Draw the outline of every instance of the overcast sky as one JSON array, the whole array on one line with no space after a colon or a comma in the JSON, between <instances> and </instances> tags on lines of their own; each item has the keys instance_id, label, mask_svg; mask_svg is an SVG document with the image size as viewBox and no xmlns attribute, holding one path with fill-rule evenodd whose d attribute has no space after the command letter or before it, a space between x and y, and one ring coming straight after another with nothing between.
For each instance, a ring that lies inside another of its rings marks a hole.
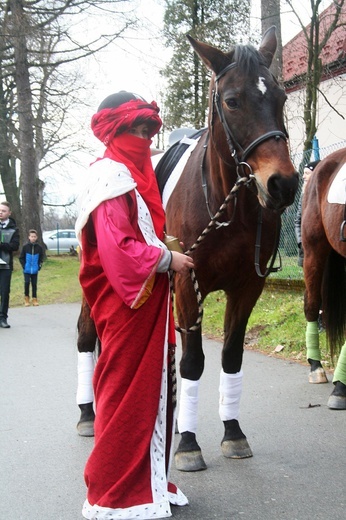
<instances>
[{"instance_id":1,"label":"overcast sky","mask_svg":"<svg viewBox=\"0 0 346 520\"><path fill-rule=\"evenodd\" d=\"M146 29L132 34L126 41L119 41L102 54L102 58L99 58L99 68L100 80L97 94L101 99L110 93L123 89L137 92L150 100L154 99L158 100L160 91L164 83L159 72L170 57L170 51L165 48L160 34L163 24L164 2L160 0L139 0L138 14L146 25ZM286 3L282 0L282 11L281 24L283 44L285 44L301 30L297 18L289 9ZM310 17L310 0L294 0L294 6L302 21L308 25ZM260 34L261 29L260 16L260 0L252 0L252 10L251 14L252 28ZM330 0L323 0L321 11L330 4Z\"/></svg>"},{"instance_id":2,"label":"overcast sky","mask_svg":"<svg viewBox=\"0 0 346 520\"><path fill-rule=\"evenodd\" d=\"M165 48L160 34L163 24L164 2L160 0L138 0L138 15L144 23L145 29L134 32L124 41L120 40L110 46L108 50L99 54L96 61L92 60L90 64L93 76L97 78L97 86L90 99L90 108L79 116L85 119L87 128L92 115L101 101L109 94L122 90L126 90L138 93L149 101L156 100L160 103L160 92L163 88L164 84L159 72L170 58L170 51ZM79 168L72 164L71 183L63 183L64 194L69 187L72 193L80 190L79 186L83 185L84 179L84 171L96 153L101 154L103 150L102 144L98 145L97 141L90 133L90 144L91 152L90 156L83 156L82 161L86 166ZM301 30L295 15L289 12L287 5L282 1L282 14L281 21L283 45L292 38ZM308 24L310 17L310 2L306 0L294 0L294 6L304 23ZM252 0L251 20L253 29L260 33L260 0ZM330 0L323 0L321 11L330 4ZM51 198L60 199L58 192L55 198L52 192Z\"/></svg>"}]
</instances>

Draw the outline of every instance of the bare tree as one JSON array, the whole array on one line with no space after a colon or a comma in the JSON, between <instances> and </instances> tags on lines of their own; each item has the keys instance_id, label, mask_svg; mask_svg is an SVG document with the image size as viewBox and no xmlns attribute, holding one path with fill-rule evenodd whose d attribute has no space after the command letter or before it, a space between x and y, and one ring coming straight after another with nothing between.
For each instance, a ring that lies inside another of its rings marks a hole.
<instances>
[{"instance_id":1,"label":"bare tree","mask_svg":"<svg viewBox=\"0 0 346 520\"><path fill-rule=\"evenodd\" d=\"M345 0L334 0L330 9L327 10L320 14L319 11L321 7L322 0L311 0L310 5L311 9L310 22L308 26L303 22L293 4L293 0L285 0L295 15L302 30L306 43L307 69L301 81L304 85L305 94L304 107L304 118L305 132L304 151L312 150L312 142L317 130L317 106L319 90L319 86L322 78L326 71L322 64L321 55L323 49L329 41L332 34L336 29L344 24L341 20L341 15Z\"/></svg>"},{"instance_id":2,"label":"bare tree","mask_svg":"<svg viewBox=\"0 0 346 520\"><path fill-rule=\"evenodd\" d=\"M24 15L22 0L11 0L12 21L11 26L15 65L15 79L17 95L17 107L19 128L18 141L20 153L21 167L21 176L22 184L21 188L22 198L22 229L27 230L33 227L40 230L39 205L39 193L38 172L36 168L35 157L34 134L34 126L32 108L32 95L31 91L26 36L28 30L26 17Z\"/></svg>"},{"instance_id":3,"label":"bare tree","mask_svg":"<svg viewBox=\"0 0 346 520\"><path fill-rule=\"evenodd\" d=\"M50 155L49 162L61 160L59 152L54 157L54 150L68 134L64 125L69 107L76 99L75 92L79 87L74 76L69 75L67 82L63 85L61 81L61 69L66 71L66 66L95 54L123 35L127 28L134 24L131 1L81 0L8 0L5 5L0 6L0 148L1 155L0 172L5 195L12 203L15 215L24 237L29 227L35 227L41 235L43 184L39 177L43 159ZM81 24L88 22L87 16L94 16L95 23L92 29L76 36L77 32L72 30L77 21ZM16 171L15 160L20 160L20 176ZM107 35L106 27L112 18L113 26ZM102 17L102 25L97 23L97 17Z\"/></svg>"}]
</instances>

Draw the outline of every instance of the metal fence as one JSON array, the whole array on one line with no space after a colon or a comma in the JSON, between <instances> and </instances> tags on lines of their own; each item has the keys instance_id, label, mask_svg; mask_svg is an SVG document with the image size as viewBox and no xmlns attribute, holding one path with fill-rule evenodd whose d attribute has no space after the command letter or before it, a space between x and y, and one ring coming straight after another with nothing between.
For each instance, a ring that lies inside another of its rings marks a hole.
<instances>
[{"instance_id":1,"label":"metal fence","mask_svg":"<svg viewBox=\"0 0 346 520\"><path fill-rule=\"evenodd\" d=\"M279 247L279 251L281 258L282 266L282 270L276 273L272 273L269 278L273 280L299 281L302 282L303 278L303 272L302 268L298 266L298 249L295 235L294 222L299 200L301 195L302 183L302 173L304 166L310 162L318 159L322 159L331 153L341 148L346 147L346 140L324 148L317 148L300 153L295 154L291 156L292 161L295 167L300 173L300 186L294 204L286 209L282 217L282 227Z\"/></svg>"}]
</instances>

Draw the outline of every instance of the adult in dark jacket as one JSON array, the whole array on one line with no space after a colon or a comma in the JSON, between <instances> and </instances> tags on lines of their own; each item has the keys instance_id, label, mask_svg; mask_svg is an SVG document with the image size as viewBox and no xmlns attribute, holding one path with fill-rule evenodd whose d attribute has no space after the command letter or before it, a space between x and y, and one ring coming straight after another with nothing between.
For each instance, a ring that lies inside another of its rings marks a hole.
<instances>
[{"instance_id":1,"label":"adult in dark jacket","mask_svg":"<svg viewBox=\"0 0 346 520\"><path fill-rule=\"evenodd\" d=\"M31 282L32 290L32 302L33 306L38 306L37 293L37 286L38 272L41 268L44 257L42 246L37 243L38 236L36 230L30 229L28 235L28 242L23 247L19 259L23 268L24 280L24 296L25 306L30 306L30 298L29 291Z\"/></svg>"},{"instance_id":2,"label":"adult in dark jacket","mask_svg":"<svg viewBox=\"0 0 346 520\"><path fill-rule=\"evenodd\" d=\"M298 246L298 264L301 268L303 266L304 252L302 247L301 228L302 207L302 203L303 195L306 184L308 181L312 172L320 161L319 160L308 163L304 168L303 173L303 184L301 196L299 201L296 215L294 223L295 227L295 233Z\"/></svg>"},{"instance_id":3,"label":"adult in dark jacket","mask_svg":"<svg viewBox=\"0 0 346 520\"><path fill-rule=\"evenodd\" d=\"M13 269L13 252L19 250L19 231L13 218L10 217L11 213L11 205L6 201L0 203L0 328L10 328L10 326L7 322L9 303L11 278Z\"/></svg>"}]
</instances>

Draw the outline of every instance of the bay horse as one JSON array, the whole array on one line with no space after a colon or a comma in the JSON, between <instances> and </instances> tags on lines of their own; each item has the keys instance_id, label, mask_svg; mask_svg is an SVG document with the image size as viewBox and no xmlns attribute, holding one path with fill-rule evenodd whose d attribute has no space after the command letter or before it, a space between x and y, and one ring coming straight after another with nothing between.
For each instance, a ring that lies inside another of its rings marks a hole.
<instances>
[{"instance_id":1,"label":"bay horse","mask_svg":"<svg viewBox=\"0 0 346 520\"><path fill-rule=\"evenodd\" d=\"M333 378L334 389L328 401L328 407L332 409L346 409L346 348L345 339L346 317L346 276L345 272L346 262L346 147L329 155L318 164L308 181L304 191L302 207L302 242L304 254L303 268L305 281L304 308L305 317L307 322L306 337L307 358L310 365L309 382L314 383L322 383L329 382L321 363L321 354L319 346L319 337L317 320L321 308L327 339L332 357L340 352Z\"/></svg>"},{"instance_id":2,"label":"bay horse","mask_svg":"<svg viewBox=\"0 0 346 520\"><path fill-rule=\"evenodd\" d=\"M232 458L251 457L252 452L238 421L242 379L243 344L248 319L263 289L266 276L271 270L279 238L282 212L293 203L298 185L298 175L290 159L283 119L283 109L286 96L269 69L277 46L275 27L271 27L263 36L259 51L249 45L237 45L226 54L217 48L188 36L191 45L212 74L210 83L208 127L188 154L187 162L171 194L167 196L164 188L167 234L179 237L189 255L193 256L201 303L211 291L224 290L227 297L224 325L225 330L220 381L220 415L225 431L221 446L224 456ZM181 388L178 423L181 438L175 457L176 468L183 471L196 471L207 468L196 438L197 426L198 386L204 367L201 322L196 326L200 317L200 307L197 302L195 288L189 276L174 275L175 306L182 336L182 357L180 362Z\"/></svg>"},{"instance_id":3,"label":"bay horse","mask_svg":"<svg viewBox=\"0 0 346 520\"><path fill-rule=\"evenodd\" d=\"M219 413L224 425L224 435L221 445L223 455L232 458L252 457L252 452L238 421L242 379L243 344L248 319L264 287L266 267L277 245L282 213L294 200L298 184L298 176L289 157L286 132L283 121L283 108L286 96L269 70L277 45L275 28L271 27L263 36L259 51L250 46L236 46L228 53L189 37L190 43L203 62L212 72L210 87L208 128L194 149L168 201L166 208L166 222L167 232L178 237L193 256L202 301L211 291L224 290L227 298L224 322L224 339L220 380L220 396ZM197 471L207 467L196 438L197 422L198 389L204 366L204 355L202 345L202 329L191 330L198 319L198 307L194 288L189 277L175 275L175 299L178 322L181 328L191 332L182 334L182 357L180 363L181 385L178 426L181 437L175 456L176 467L183 471ZM246 179L209 232L204 235L206 229L240 179ZM204 238L194 250L196 238L203 235Z\"/></svg>"}]
</instances>

